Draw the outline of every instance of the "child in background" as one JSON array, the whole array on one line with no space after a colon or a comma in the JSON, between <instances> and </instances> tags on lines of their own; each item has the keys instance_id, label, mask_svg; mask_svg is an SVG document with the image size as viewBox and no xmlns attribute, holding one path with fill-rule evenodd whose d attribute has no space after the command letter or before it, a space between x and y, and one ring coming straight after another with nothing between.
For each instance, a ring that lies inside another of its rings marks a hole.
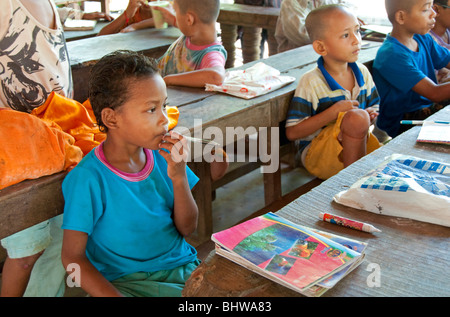
<instances>
[{"instance_id":1,"label":"child in background","mask_svg":"<svg viewBox=\"0 0 450 317\"><path fill-rule=\"evenodd\" d=\"M204 87L206 83L218 85L222 84L225 74L226 51L217 39L215 25L220 8L220 0L175 0L173 4L174 14L171 7L167 8L156 7L163 15L168 24L178 27L184 35L183 35L173 43L159 61L158 67L167 85L194 87ZM211 177L214 182L224 176L229 166L227 153L218 148L211 163ZM142 1L130 0L127 10L133 5L144 7ZM121 24L119 18L111 23Z\"/></svg>"},{"instance_id":2,"label":"child in background","mask_svg":"<svg viewBox=\"0 0 450 317\"><path fill-rule=\"evenodd\" d=\"M377 106L379 101L378 93L368 70L364 65L356 62L361 46L360 23L353 13L346 7L338 4L322 6L312 11L306 19L306 27L314 49L321 56L317 62L318 66L305 74L301 78L288 111L286 125L286 134L289 140L299 140L303 146L301 155L303 164L310 173L321 179L327 179L368 153L379 147L380 143L369 131L370 124L376 119L377 113L373 106Z\"/></svg>"},{"instance_id":3,"label":"child in background","mask_svg":"<svg viewBox=\"0 0 450 317\"><path fill-rule=\"evenodd\" d=\"M450 84L438 84L435 71L450 66L450 54L449 50L438 45L428 33L434 27L436 14L432 7L434 2L430 0L386 0L386 10L393 27L392 31L379 49L373 65L373 77L381 97L380 112L377 122L378 127L394 137L410 128L408 125L400 125L400 120L423 120L446 105L446 100L450 98Z\"/></svg>"},{"instance_id":4,"label":"child in background","mask_svg":"<svg viewBox=\"0 0 450 317\"><path fill-rule=\"evenodd\" d=\"M429 33L438 44L443 47L450 49L450 33L449 29L450 25L450 9L449 0L435 0L434 2L433 9L436 13L435 21L435 25ZM443 68L436 71L436 74L438 83L444 83L450 81L450 70L447 68Z\"/></svg>"},{"instance_id":5,"label":"child in background","mask_svg":"<svg viewBox=\"0 0 450 317\"><path fill-rule=\"evenodd\" d=\"M221 85L225 77L225 63L227 54L223 46L217 40L217 34L215 26L220 9L220 0L173 0L174 15L172 11L163 7L154 7L161 12L166 22L179 28L183 35L173 43L159 60L158 67L164 80L167 85L194 87L205 87L206 83L217 85ZM213 182L224 176L229 166L227 153L221 148L215 148L212 153L214 157L211 163L211 178Z\"/></svg>"},{"instance_id":6,"label":"child in background","mask_svg":"<svg viewBox=\"0 0 450 317\"><path fill-rule=\"evenodd\" d=\"M433 10L436 12L435 23L434 27L430 31L429 33L438 44L450 50L450 33L449 29L450 25L450 9L449 0L434 0Z\"/></svg>"},{"instance_id":7,"label":"child in background","mask_svg":"<svg viewBox=\"0 0 450 317\"><path fill-rule=\"evenodd\" d=\"M184 283L198 264L195 249L185 241L184 237L196 230L198 211L190 190L199 180L180 158L187 158L186 139L174 133L167 137L168 121L165 106L167 96L165 84L152 60L135 52L119 51L105 56L93 67L89 87L91 103L99 126L107 133L107 139L90 153L68 174L63 183L65 205L63 225L64 233L62 259L65 267L73 263L78 265L81 276L81 287L92 296L180 296Z\"/></svg>"},{"instance_id":8,"label":"child in background","mask_svg":"<svg viewBox=\"0 0 450 317\"><path fill-rule=\"evenodd\" d=\"M158 66L167 85L194 87L204 87L206 83L217 85L222 84L225 76L225 65L227 54L221 43L217 41L216 22L220 8L220 0L175 0L172 7L167 8L157 7L153 8L160 11L168 24L179 28L183 35L172 44L160 60ZM120 16L101 30L98 35L116 33L120 31L127 32L154 26L153 19L146 19L138 24L134 23L132 28L124 28L130 23L129 19L142 10L146 10L150 7L142 0L130 0L128 7Z\"/></svg>"},{"instance_id":9,"label":"child in background","mask_svg":"<svg viewBox=\"0 0 450 317\"><path fill-rule=\"evenodd\" d=\"M220 8L220 0L174 0L173 5L175 15L169 10L165 8L157 7L163 14L164 18L169 25L173 25L179 28L183 35L173 43L159 61L158 67L167 85L185 86L192 87L204 87L206 83L217 85L221 85L225 77L225 63L227 54L223 46L217 40L217 34L215 26Z\"/></svg>"}]
</instances>

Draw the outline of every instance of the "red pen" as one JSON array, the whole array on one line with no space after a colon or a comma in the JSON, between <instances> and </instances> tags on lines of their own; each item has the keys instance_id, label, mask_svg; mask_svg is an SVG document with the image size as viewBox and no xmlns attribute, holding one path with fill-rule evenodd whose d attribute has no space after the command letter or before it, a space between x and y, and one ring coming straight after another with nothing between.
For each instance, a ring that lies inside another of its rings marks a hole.
<instances>
[{"instance_id":1,"label":"red pen","mask_svg":"<svg viewBox=\"0 0 450 317\"><path fill-rule=\"evenodd\" d=\"M373 226L373 225L361 222L330 214L321 212L318 217L323 221L335 224L354 229L362 231L371 233L374 232L380 232L382 231L378 229Z\"/></svg>"}]
</instances>

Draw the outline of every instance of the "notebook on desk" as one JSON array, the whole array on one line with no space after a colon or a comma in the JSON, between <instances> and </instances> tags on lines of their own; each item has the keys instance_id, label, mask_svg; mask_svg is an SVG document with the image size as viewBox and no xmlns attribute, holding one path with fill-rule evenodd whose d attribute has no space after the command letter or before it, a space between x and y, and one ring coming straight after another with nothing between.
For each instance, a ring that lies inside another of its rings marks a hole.
<instances>
[{"instance_id":1,"label":"notebook on desk","mask_svg":"<svg viewBox=\"0 0 450 317\"><path fill-rule=\"evenodd\" d=\"M392 31L392 27L388 26L380 25L361 25L361 29L363 30L363 39L373 41L383 42L387 35Z\"/></svg>"},{"instance_id":2,"label":"notebook on desk","mask_svg":"<svg viewBox=\"0 0 450 317\"><path fill-rule=\"evenodd\" d=\"M446 144L450 144L450 122L428 121L424 121L418 136L417 140L418 142L435 143Z\"/></svg>"},{"instance_id":3,"label":"notebook on desk","mask_svg":"<svg viewBox=\"0 0 450 317\"><path fill-rule=\"evenodd\" d=\"M84 20L72 19L68 18L65 22L63 27L64 31L86 31L93 30L97 23L97 20Z\"/></svg>"},{"instance_id":4,"label":"notebook on desk","mask_svg":"<svg viewBox=\"0 0 450 317\"><path fill-rule=\"evenodd\" d=\"M364 258L364 252L367 244L365 243L295 224L273 213L268 213L213 234L212 239L216 244L216 253L244 267L273 281L300 293L306 296L318 297L333 287L345 276L359 265Z\"/></svg>"}]
</instances>

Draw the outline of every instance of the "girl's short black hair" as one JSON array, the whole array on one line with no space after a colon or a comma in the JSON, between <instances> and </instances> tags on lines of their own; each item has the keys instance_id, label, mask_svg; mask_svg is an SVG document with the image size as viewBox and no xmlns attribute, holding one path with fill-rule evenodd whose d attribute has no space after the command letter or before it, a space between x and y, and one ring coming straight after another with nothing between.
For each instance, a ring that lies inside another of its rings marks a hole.
<instances>
[{"instance_id":1,"label":"girl's short black hair","mask_svg":"<svg viewBox=\"0 0 450 317\"><path fill-rule=\"evenodd\" d=\"M101 114L103 109L108 108L116 109L125 103L128 98L128 88L131 81L144 77L151 76L159 74L155 60L137 52L126 50L119 50L103 56L92 68L90 73L89 88L89 99L100 131L107 132L108 129L102 121Z\"/></svg>"}]
</instances>

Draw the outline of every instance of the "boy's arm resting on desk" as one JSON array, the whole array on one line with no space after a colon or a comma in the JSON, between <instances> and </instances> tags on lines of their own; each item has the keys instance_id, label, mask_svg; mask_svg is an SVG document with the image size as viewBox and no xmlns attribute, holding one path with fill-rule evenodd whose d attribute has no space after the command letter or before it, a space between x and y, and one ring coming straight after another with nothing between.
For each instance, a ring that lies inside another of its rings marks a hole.
<instances>
[{"instance_id":1,"label":"boy's arm resting on desk","mask_svg":"<svg viewBox=\"0 0 450 317\"><path fill-rule=\"evenodd\" d=\"M106 13L102 12L85 12L83 15L82 19L87 20L97 20L104 19L108 21L112 21L113 19L113 17Z\"/></svg>"},{"instance_id":2,"label":"boy's arm resting on desk","mask_svg":"<svg viewBox=\"0 0 450 317\"><path fill-rule=\"evenodd\" d=\"M121 15L114 20L110 23L101 29L98 35L114 34L120 32L124 27L128 26L130 19L132 19L141 6L150 7L144 1L140 0L130 0L126 8Z\"/></svg>"},{"instance_id":3,"label":"boy's arm resting on desk","mask_svg":"<svg viewBox=\"0 0 450 317\"><path fill-rule=\"evenodd\" d=\"M122 33L132 32L138 30L143 29L150 28L155 26L153 18L151 18L138 22L132 24L127 26L120 31Z\"/></svg>"},{"instance_id":4,"label":"boy's arm resting on desk","mask_svg":"<svg viewBox=\"0 0 450 317\"><path fill-rule=\"evenodd\" d=\"M105 35L118 33L126 24L126 18L124 14L121 14L121 15L111 22L103 27L98 33L97 36L100 36Z\"/></svg>"},{"instance_id":5,"label":"boy's arm resting on desk","mask_svg":"<svg viewBox=\"0 0 450 317\"><path fill-rule=\"evenodd\" d=\"M433 102L439 103L445 100L450 99L450 82L441 84L435 84L432 80L427 77L425 77L414 86L412 90L418 94L425 97Z\"/></svg>"},{"instance_id":6,"label":"boy's arm resting on desk","mask_svg":"<svg viewBox=\"0 0 450 317\"><path fill-rule=\"evenodd\" d=\"M292 140L302 139L312 134L332 121L337 119L339 113L342 112L357 108L359 104L357 100L344 100L337 102L332 106L325 110L317 114L307 118L303 120L295 125L286 128L286 135L289 140L294 141Z\"/></svg>"},{"instance_id":7,"label":"boy's arm resting on desk","mask_svg":"<svg viewBox=\"0 0 450 317\"><path fill-rule=\"evenodd\" d=\"M167 75L164 78L166 85L180 86L193 87L205 87L206 84L221 85L225 78L225 72L224 68L220 67L212 67L183 73Z\"/></svg>"},{"instance_id":8,"label":"boy's arm resting on desk","mask_svg":"<svg viewBox=\"0 0 450 317\"><path fill-rule=\"evenodd\" d=\"M89 295L94 296L123 297L122 295L91 263L86 256L86 245L88 237L87 233L79 231L65 229L64 232L63 243L61 257L64 267L68 270L68 274L72 273L69 268L69 264L78 264L80 271L80 280L81 286Z\"/></svg>"}]
</instances>

